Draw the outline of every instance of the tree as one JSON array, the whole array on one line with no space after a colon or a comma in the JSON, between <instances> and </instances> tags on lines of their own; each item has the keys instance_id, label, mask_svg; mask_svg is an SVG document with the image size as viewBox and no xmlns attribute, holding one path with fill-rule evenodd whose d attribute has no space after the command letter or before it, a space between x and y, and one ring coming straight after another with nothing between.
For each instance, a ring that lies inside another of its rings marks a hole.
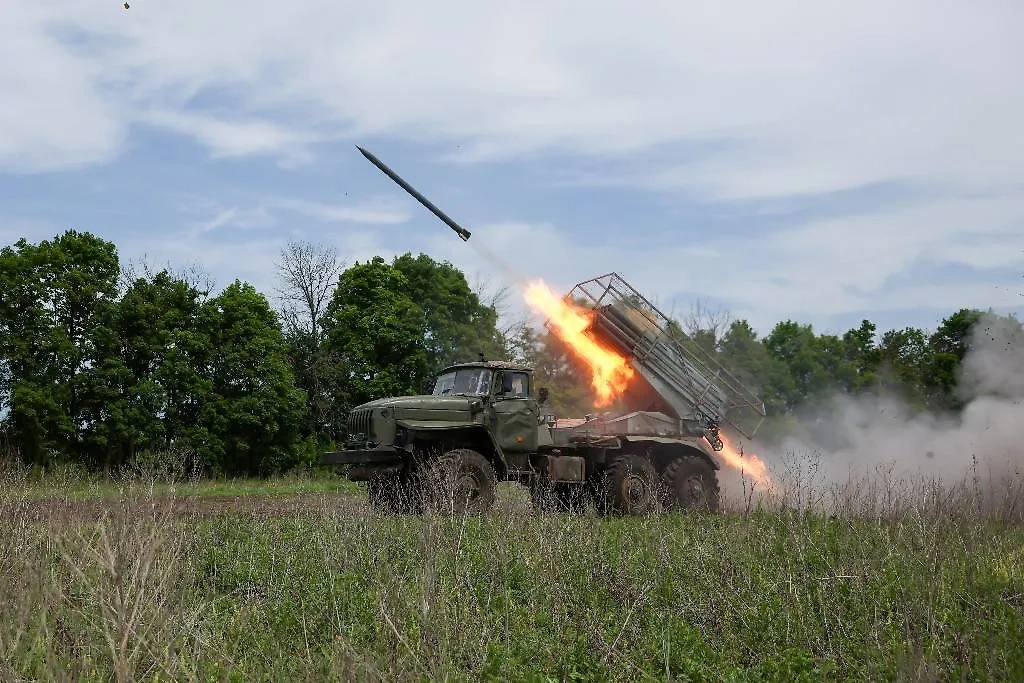
<instances>
[{"instance_id":1,"label":"tree","mask_svg":"<svg viewBox=\"0 0 1024 683\"><path fill-rule=\"evenodd\" d=\"M498 314L495 308L483 305L476 293L472 291L464 275L449 263L435 261L425 254L414 257L407 253L393 260L393 266L404 275L406 286L405 292L415 301L422 312L422 323L427 366L431 374L445 366L474 359L481 353L490 358L503 358L508 350L497 326Z\"/></svg>"},{"instance_id":2,"label":"tree","mask_svg":"<svg viewBox=\"0 0 1024 683\"><path fill-rule=\"evenodd\" d=\"M199 408L209 401L210 383L203 373L203 365L212 352L210 341L199 319L205 294L188 282L164 271L134 280L116 305L107 308L102 315L98 342L99 358L89 388L89 410L93 426L87 438L91 460L108 468L123 465L140 452L167 450L197 423Z\"/></svg>"},{"instance_id":3,"label":"tree","mask_svg":"<svg viewBox=\"0 0 1024 683\"><path fill-rule=\"evenodd\" d=\"M281 305L281 313L286 335L303 336L309 338L313 346L318 346L322 339L322 320L333 289L344 266L335 249L322 243L314 244L308 242L290 241L281 252L281 260L277 263L278 275L282 285L277 290Z\"/></svg>"},{"instance_id":4,"label":"tree","mask_svg":"<svg viewBox=\"0 0 1024 683\"><path fill-rule=\"evenodd\" d=\"M680 329L702 349L710 353L714 352L729 328L732 321L731 314L726 310L720 307L712 309L698 299L691 306L690 312L678 324Z\"/></svg>"},{"instance_id":5,"label":"tree","mask_svg":"<svg viewBox=\"0 0 1024 683\"><path fill-rule=\"evenodd\" d=\"M825 350L810 325L802 325L790 319L776 325L764 340L764 344L773 358L779 361L786 369L785 376L776 388L780 393L777 397L787 410L792 410L807 400L819 397L830 385L830 378L825 368Z\"/></svg>"},{"instance_id":6,"label":"tree","mask_svg":"<svg viewBox=\"0 0 1024 683\"><path fill-rule=\"evenodd\" d=\"M514 352L513 347L514 339L528 323L527 317L521 314L512 319L513 309L508 300L513 291L512 287L507 284L495 286L486 278L478 274L471 289L482 305L495 311L497 323L497 335L501 342L504 357L510 357Z\"/></svg>"},{"instance_id":7,"label":"tree","mask_svg":"<svg viewBox=\"0 0 1024 683\"><path fill-rule=\"evenodd\" d=\"M266 298L251 285L236 280L218 296L204 303L199 315L207 340L204 373L210 382L206 402L199 407L198 424L186 437L192 446L205 451L207 462L226 474L267 474L283 471L298 464L301 436L300 427L306 408L305 396L295 383L279 321Z\"/></svg>"},{"instance_id":8,"label":"tree","mask_svg":"<svg viewBox=\"0 0 1024 683\"><path fill-rule=\"evenodd\" d=\"M364 264L358 263L343 271L323 318L327 349L340 359L340 372L332 391L334 414L344 414L351 407L376 398L422 392L428 366L428 355L424 338L424 311L409 294L409 284L403 272L378 257Z\"/></svg>"},{"instance_id":9,"label":"tree","mask_svg":"<svg viewBox=\"0 0 1024 683\"><path fill-rule=\"evenodd\" d=\"M931 362L931 353L925 333L917 328L908 327L901 330L889 330L883 334L877 351L878 363L875 387L894 393L911 405L923 409L928 401L924 388L926 376Z\"/></svg>"},{"instance_id":10,"label":"tree","mask_svg":"<svg viewBox=\"0 0 1024 683\"><path fill-rule=\"evenodd\" d=\"M969 339L973 328L984 315L981 311L964 308L944 319L928 340L931 356L927 373L923 378L923 384L929 394L930 404L939 409L957 410L963 407L963 403L955 395L959 369L967 352Z\"/></svg>"},{"instance_id":11,"label":"tree","mask_svg":"<svg viewBox=\"0 0 1024 683\"><path fill-rule=\"evenodd\" d=\"M45 463L51 453L75 454L79 451L82 438L89 426L82 397L89 382L88 374L99 359L96 348L99 314L116 300L119 256L114 245L91 234L69 230L52 240L33 245L23 239L0 252L0 355L5 369L1 394L10 411L6 419L14 441L23 458L34 463Z\"/></svg>"},{"instance_id":12,"label":"tree","mask_svg":"<svg viewBox=\"0 0 1024 683\"><path fill-rule=\"evenodd\" d=\"M794 393L792 379L784 363L772 356L766 344L759 340L756 332L745 319L732 321L722 338L720 346L720 361L739 381L762 400L769 415L777 415L785 412L791 407L786 402Z\"/></svg>"},{"instance_id":13,"label":"tree","mask_svg":"<svg viewBox=\"0 0 1024 683\"><path fill-rule=\"evenodd\" d=\"M844 349L845 373L842 379L845 388L849 391L860 391L870 386L875 382L879 359L879 355L875 340L877 328L873 322L864 319L859 327L847 331L842 338L842 344Z\"/></svg>"},{"instance_id":14,"label":"tree","mask_svg":"<svg viewBox=\"0 0 1024 683\"><path fill-rule=\"evenodd\" d=\"M306 392L308 409L303 429L305 433L319 435L328 430L332 421L331 376L337 373L340 360L330 354L324 341L323 322L327 307L344 266L335 248L320 243L290 241L281 252L281 258L277 265L280 284L277 291L285 337L298 385Z\"/></svg>"}]
</instances>

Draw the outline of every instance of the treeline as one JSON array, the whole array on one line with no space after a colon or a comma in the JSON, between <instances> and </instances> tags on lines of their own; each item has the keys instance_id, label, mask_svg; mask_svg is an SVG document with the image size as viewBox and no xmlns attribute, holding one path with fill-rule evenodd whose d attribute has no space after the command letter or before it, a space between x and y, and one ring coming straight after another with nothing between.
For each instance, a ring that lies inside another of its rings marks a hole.
<instances>
[{"instance_id":1,"label":"treeline","mask_svg":"<svg viewBox=\"0 0 1024 683\"><path fill-rule=\"evenodd\" d=\"M580 415L591 410L587 379L581 368L546 332L521 323L504 326L499 313L502 292L486 300L455 267L421 254L345 265L332 249L293 242L280 254L279 286L270 298L238 279L216 294L199 272L126 268L121 262L115 245L88 233L70 231L34 245L23 239L0 251L0 427L9 455L38 466L67 460L93 468L115 469L145 459L188 461L215 475L266 475L316 463L321 451L343 440L348 409L378 397L431 391L434 373L445 364L484 356L529 362L537 368L538 385L550 388L552 408L561 415ZM983 313L965 309L952 314L931 334L912 328L881 334L867 321L842 335L818 335L809 326L786 320L760 340L745 321L699 311L678 322L679 328L758 388L772 416L790 415L833 391L858 392L887 388L922 408L955 410L960 406L954 388L970 330Z\"/></svg>"}]
</instances>

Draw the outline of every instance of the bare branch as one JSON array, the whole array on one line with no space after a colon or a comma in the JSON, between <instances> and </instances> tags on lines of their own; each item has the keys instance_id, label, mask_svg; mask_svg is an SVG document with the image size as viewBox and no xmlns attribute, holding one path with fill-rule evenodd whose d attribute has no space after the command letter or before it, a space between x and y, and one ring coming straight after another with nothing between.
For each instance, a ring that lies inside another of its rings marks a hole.
<instances>
[{"instance_id":1,"label":"bare branch","mask_svg":"<svg viewBox=\"0 0 1024 683\"><path fill-rule=\"evenodd\" d=\"M280 262L276 263L281 286L276 289L281 306L282 319L288 331L309 335L316 344L320 342L321 322L334 288L345 265L340 259L335 248L322 243L313 244L308 242L291 241L282 249Z\"/></svg>"},{"instance_id":2,"label":"bare branch","mask_svg":"<svg viewBox=\"0 0 1024 683\"><path fill-rule=\"evenodd\" d=\"M483 305L493 308L497 314L499 332L506 337L512 336L527 324L527 318L521 315L517 318L512 317L514 310L508 299L513 291L512 285L506 284L494 285L491 279L477 271L474 277L472 289Z\"/></svg>"},{"instance_id":3,"label":"bare branch","mask_svg":"<svg viewBox=\"0 0 1024 683\"><path fill-rule=\"evenodd\" d=\"M214 278L200 265L193 264L180 268L175 268L169 263L159 270L150 264L145 253L139 260L137 264L129 260L120 268L119 283L120 292L124 294L138 279L152 280L159 272L164 271L173 279L183 281L208 296L214 289L216 285Z\"/></svg>"},{"instance_id":4,"label":"bare branch","mask_svg":"<svg viewBox=\"0 0 1024 683\"><path fill-rule=\"evenodd\" d=\"M705 335L710 335L713 340L720 340L732 322L730 313L720 307L713 310L707 306L699 299L691 305L690 313L680 323L688 336Z\"/></svg>"}]
</instances>

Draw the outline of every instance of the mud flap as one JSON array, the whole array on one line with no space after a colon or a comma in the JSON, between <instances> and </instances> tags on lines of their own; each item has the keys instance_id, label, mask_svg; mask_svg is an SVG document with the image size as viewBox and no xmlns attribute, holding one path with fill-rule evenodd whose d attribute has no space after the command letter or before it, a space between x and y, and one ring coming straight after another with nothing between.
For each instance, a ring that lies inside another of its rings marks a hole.
<instances>
[{"instance_id":1,"label":"mud flap","mask_svg":"<svg viewBox=\"0 0 1024 683\"><path fill-rule=\"evenodd\" d=\"M560 455L550 455L546 457L547 463L547 478L551 483L560 482L582 482L585 478L585 461L584 457Z\"/></svg>"}]
</instances>

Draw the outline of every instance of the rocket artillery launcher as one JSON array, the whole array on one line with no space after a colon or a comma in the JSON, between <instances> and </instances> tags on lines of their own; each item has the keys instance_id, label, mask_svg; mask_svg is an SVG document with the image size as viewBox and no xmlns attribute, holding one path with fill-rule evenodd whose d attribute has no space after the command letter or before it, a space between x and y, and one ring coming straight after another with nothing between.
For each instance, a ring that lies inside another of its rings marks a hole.
<instances>
[{"instance_id":1,"label":"rocket artillery launcher","mask_svg":"<svg viewBox=\"0 0 1024 683\"><path fill-rule=\"evenodd\" d=\"M661 311L617 274L613 272L577 284L566 297L566 301L589 308L593 316L589 332L594 338L623 354L641 382L634 381L627 398L633 405L641 402L686 424L698 426L717 452L724 446L719 433L720 425L727 424L748 439L753 438L766 416L763 402L720 363L669 321Z\"/></svg>"},{"instance_id":2,"label":"rocket artillery launcher","mask_svg":"<svg viewBox=\"0 0 1024 683\"><path fill-rule=\"evenodd\" d=\"M548 388L535 386L534 368L513 362L481 359L440 368L429 394L377 398L351 409L343 448L322 454L322 463L347 467L350 481L366 481L373 506L396 513L426 511L483 512L494 506L497 481L514 481L529 486L533 504L538 510L575 509L589 497L600 514L646 514L662 509L719 510L716 452L725 448L718 429L725 423L751 439L765 418L764 404L725 368L673 325L666 316L614 272L577 284L565 298L591 309L590 336L625 355L635 374L626 391L627 403L646 407L624 415L577 420L570 427L544 412ZM471 234L365 149L358 148L365 157L468 242Z\"/></svg>"},{"instance_id":3,"label":"rocket artillery launcher","mask_svg":"<svg viewBox=\"0 0 1024 683\"><path fill-rule=\"evenodd\" d=\"M428 509L483 512L494 506L497 481L513 481L529 486L532 504L539 511L580 509L590 499L600 514L647 514L661 510L719 510L718 461L714 454L725 447L718 428L726 424L751 439L765 418L764 404L732 374L673 325L665 315L614 272L578 284L565 299L590 310L589 336L624 355L634 372L623 397L633 411L625 414L560 420L544 412L549 390L534 386L534 368L510 361L482 359L440 368L430 394L376 399L351 410L344 449L323 454L325 463L349 466L348 479L366 482L374 505L391 512L414 512Z\"/></svg>"}]
</instances>

